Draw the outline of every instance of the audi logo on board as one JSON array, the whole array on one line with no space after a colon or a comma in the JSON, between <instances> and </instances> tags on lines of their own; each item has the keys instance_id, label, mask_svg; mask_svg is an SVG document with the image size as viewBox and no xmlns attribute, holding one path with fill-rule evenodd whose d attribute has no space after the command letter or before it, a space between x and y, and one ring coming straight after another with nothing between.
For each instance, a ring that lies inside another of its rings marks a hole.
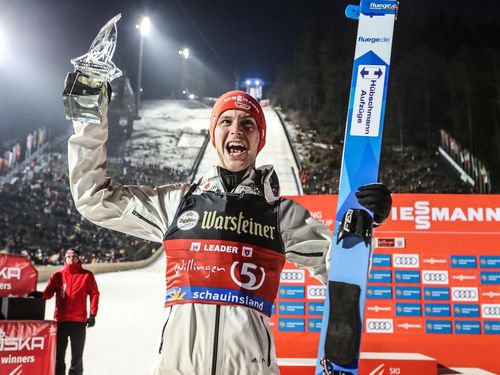
<instances>
[{"instance_id":1,"label":"audi logo on board","mask_svg":"<svg viewBox=\"0 0 500 375\"><path fill-rule=\"evenodd\" d=\"M485 318L500 318L500 304L483 304L482 306L481 304L482 312L482 317Z\"/></svg>"},{"instance_id":2,"label":"audi logo on board","mask_svg":"<svg viewBox=\"0 0 500 375\"><path fill-rule=\"evenodd\" d=\"M366 332L369 333L393 333L394 329L393 319L366 319Z\"/></svg>"},{"instance_id":3,"label":"audi logo on board","mask_svg":"<svg viewBox=\"0 0 500 375\"><path fill-rule=\"evenodd\" d=\"M448 275L448 271L442 270L433 270L431 271L427 270L423 270L422 273L422 283L424 284L428 284L437 285L435 284L443 285L447 285L449 280Z\"/></svg>"},{"instance_id":4,"label":"audi logo on board","mask_svg":"<svg viewBox=\"0 0 500 375\"><path fill-rule=\"evenodd\" d=\"M419 260L419 254L393 254L393 264L394 268L419 268L420 263Z\"/></svg>"},{"instance_id":5,"label":"audi logo on board","mask_svg":"<svg viewBox=\"0 0 500 375\"><path fill-rule=\"evenodd\" d=\"M300 283L303 284L305 281L305 270L300 270L296 269L290 270L292 269L287 269L282 271L280 275L280 279L281 283L292 283L296 284Z\"/></svg>"},{"instance_id":6,"label":"audi logo on board","mask_svg":"<svg viewBox=\"0 0 500 375\"><path fill-rule=\"evenodd\" d=\"M325 299L326 293L326 287L324 286L307 286L307 295L308 299L316 299L321 300Z\"/></svg>"},{"instance_id":7,"label":"audi logo on board","mask_svg":"<svg viewBox=\"0 0 500 375\"><path fill-rule=\"evenodd\" d=\"M452 300L455 301L478 301L478 291L476 287L454 287L453 286L451 296L452 294Z\"/></svg>"}]
</instances>

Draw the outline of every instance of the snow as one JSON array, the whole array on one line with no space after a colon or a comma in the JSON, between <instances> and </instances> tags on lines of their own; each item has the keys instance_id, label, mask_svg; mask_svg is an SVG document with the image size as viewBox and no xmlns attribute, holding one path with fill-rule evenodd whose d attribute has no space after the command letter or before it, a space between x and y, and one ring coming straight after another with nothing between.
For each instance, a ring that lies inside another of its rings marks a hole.
<instances>
[{"instance_id":1,"label":"snow","mask_svg":"<svg viewBox=\"0 0 500 375\"><path fill-rule=\"evenodd\" d=\"M157 164L161 161L162 166L181 169L190 171L199 152L201 145L199 139L206 137L211 112L211 108L196 101L166 100L154 100L152 101L144 101L140 113L141 119L134 122L134 131L131 139L125 144L125 157L134 164ZM195 147L185 147L191 144Z\"/></svg>"},{"instance_id":2,"label":"snow","mask_svg":"<svg viewBox=\"0 0 500 375\"><path fill-rule=\"evenodd\" d=\"M157 261L147 268L131 271L101 274L97 274L96 278L100 291L100 302L95 326L88 329L84 354L84 373L94 375L109 375L113 374L128 375L150 374L157 358L161 335L165 317L163 307L165 282L164 277L165 257L161 256ZM133 163L156 163L175 168L191 169L195 159L200 150L200 135L205 135L209 122L211 109L198 102L184 101L157 100L159 101L145 101L141 110L142 119L135 122L133 135L126 147L127 158ZM292 174L292 167L297 174L298 169L278 116L272 108L265 108L268 132L266 146L258 156L257 165L273 164L277 171L282 189L281 194L288 195L298 194L298 190ZM214 149L208 145L199 169L201 173L216 164L217 158ZM47 302L45 318L52 320L55 302L53 298ZM70 345L65 356L67 367L70 360ZM47 283L39 283L38 290L43 290ZM183 147L177 147L180 140Z\"/></svg>"},{"instance_id":3,"label":"snow","mask_svg":"<svg viewBox=\"0 0 500 375\"><path fill-rule=\"evenodd\" d=\"M154 366L154 362L157 358L162 328L164 323L163 318L164 284L164 269L165 257L161 256L157 261L150 266L140 270L100 274L95 275L100 292L100 298L99 309L94 327L87 329L87 334L84 355L84 373L95 375L110 375L114 374L129 375L151 374ZM47 301L45 319L52 319L55 305L55 298ZM66 356L66 366L70 364L70 345L68 345ZM39 283L38 290L42 290L47 283Z\"/></svg>"}]
</instances>

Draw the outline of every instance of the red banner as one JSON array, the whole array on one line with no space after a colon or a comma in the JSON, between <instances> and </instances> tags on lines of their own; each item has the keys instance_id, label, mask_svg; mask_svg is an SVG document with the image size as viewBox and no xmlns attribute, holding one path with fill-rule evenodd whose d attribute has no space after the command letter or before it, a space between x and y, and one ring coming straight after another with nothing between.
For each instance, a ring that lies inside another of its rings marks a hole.
<instances>
[{"instance_id":1,"label":"red banner","mask_svg":"<svg viewBox=\"0 0 500 375\"><path fill-rule=\"evenodd\" d=\"M56 340L57 328L56 322L52 321L0 321L0 374L13 375L30 375L51 374L55 373Z\"/></svg>"},{"instance_id":2,"label":"red banner","mask_svg":"<svg viewBox=\"0 0 500 375\"><path fill-rule=\"evenodd\" d=\"M500 341L500 195L461 195L393 194L393 207L390 218L374 232L374 252L368 281L362 353L404 353L417 354L435 359L440 365L452 368L478 368L500 374L500 364L497 353ZM272 318L278 358L316 358L326 288L306 273L287 263L281 277L281 282ZM324 222L333 230L336 195L290 197L308 208L315 217ZM384 367L388 372L389 360L373 359L369 363L362 357L359 374L368 374L378 368L378 374ZM397 367L394 361L390 367Z\"/></svg>"},{"instance_id":3,"label":"red banner","mask_svg":"<svg viewBox=\"0 0 500 375\"><path fill-rule=\"evenodd\" d=\"M22 255L4 254L0 254L0 297L15 296L24 296L33 291L36 290L36 286L38 277L38 273L32 262Z\"/></svg>"}]
</instances>

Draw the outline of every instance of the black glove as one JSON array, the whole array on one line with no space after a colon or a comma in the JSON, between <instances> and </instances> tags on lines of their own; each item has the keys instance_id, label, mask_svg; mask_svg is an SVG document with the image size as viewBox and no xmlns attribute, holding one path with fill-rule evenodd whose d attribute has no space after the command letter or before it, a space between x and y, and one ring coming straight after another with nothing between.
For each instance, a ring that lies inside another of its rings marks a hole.
<instances>
[{"instance_id":1,"label":"black glove","mask_svg":"<svg viewBox=\"0 0 500 375\"><path fill-rule=\"evenodd\" d=\"M360 186L355 194L360 205L374 213L374 226L377 226L381 224L386 220L390 213L392 205L391 191L386 186L381 183L374 183Z\"/></svg>"},{"instance_id":2,"label":"black glove","mask_svg":"<svg viewBox=\"0 0 500 375\"><path fill-rule=\"evenodd\" d=\"M95 324L95 315L90 315L86 322L86 326L89 328L94 326Z\"/></svg>"},{"instance_id":3,"label":"black glove","mask_svg":"<svg viewBox=\"0 0 500 375\"><path fill-rule=\"evenodd\" d=\"M36 290L28 294L29 297L33 297L39 299L43 298L43 292L41 292Z\"/></svg>"}]
</instances>

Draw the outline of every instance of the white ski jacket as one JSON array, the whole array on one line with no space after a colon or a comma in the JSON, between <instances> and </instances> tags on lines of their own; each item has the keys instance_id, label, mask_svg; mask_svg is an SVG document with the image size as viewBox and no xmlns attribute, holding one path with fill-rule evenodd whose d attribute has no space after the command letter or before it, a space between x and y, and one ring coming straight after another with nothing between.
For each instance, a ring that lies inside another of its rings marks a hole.
<instances>
[{"instance_id":1,"label":"white ski jacket","mask_svg":"<svg viewBox=\"0 0 500 375\"><path fill-rule=\"evenodd\" d=\"M163 328L160 354L155 374L208 374L241 374L279 374L268 317L250 308L240 306L193 303L189 304L179 304L166 308L168 317ZM189 190L190 184L174 184L152 187L113 184L112 179L107 177L105 144L108 132L107 120L105 115L100 125L73 122L75 132L69 140L68 151L70 188L78 211L86 218L95 224L155 242L162 242L184 194ZM277 197L273 193L270 180L274 173L272 166L265 166L258 169L249 169L240 185L233 189L234 193L258 194L255 188L256 176L262 176L263 194L268 201L280 200L279 219L286 259L299 267L305 268L324 283L327 279L327 266L332 235L326 226L313 218L305 208L291 200ZM201 180L200 187L211 185L210 189L225 190L216 166Z\"/></svg>"}]
</instances>

